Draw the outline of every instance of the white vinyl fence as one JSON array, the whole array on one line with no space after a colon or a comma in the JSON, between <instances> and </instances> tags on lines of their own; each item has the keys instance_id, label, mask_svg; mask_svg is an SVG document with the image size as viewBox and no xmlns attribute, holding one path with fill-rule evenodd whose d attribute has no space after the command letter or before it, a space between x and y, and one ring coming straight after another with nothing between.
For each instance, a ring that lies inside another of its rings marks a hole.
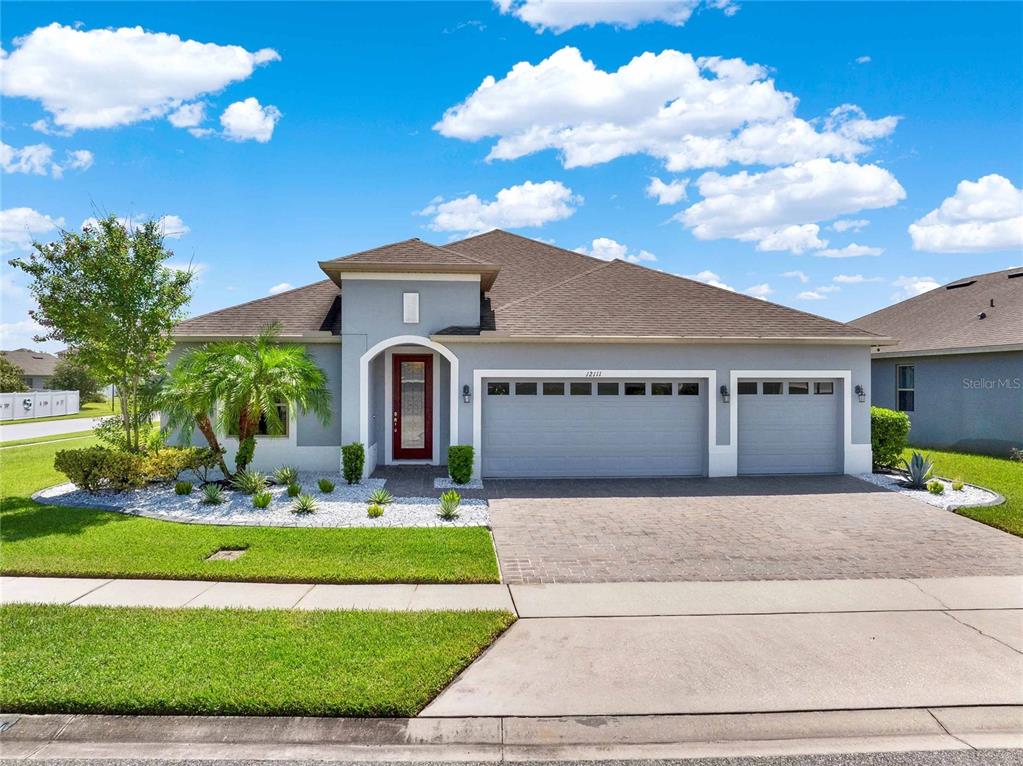
<instances>
[{"instance_id":1,"label":"white vinyl fence","mask_svg":"<svg viewBox=\"0 0 1023 766\"><path fill-rule=\"evenodd\" d=\"M32 391L23 393L0 393L0 421L12 421L35 418L76 414L80 411L79 391Z\"/></svg>"}]
</instances>

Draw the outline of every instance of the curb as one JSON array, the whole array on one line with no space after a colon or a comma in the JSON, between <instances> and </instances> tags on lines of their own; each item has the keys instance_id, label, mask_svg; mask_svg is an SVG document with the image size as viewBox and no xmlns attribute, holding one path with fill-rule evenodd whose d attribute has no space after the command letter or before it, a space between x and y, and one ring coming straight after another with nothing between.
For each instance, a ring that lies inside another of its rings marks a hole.
<instances>
[{"instance_id":1,"label":"curb","mask_svg":"<svg viewBox=\"0 0 1023 766\"><path fill-rule=\"evenodd\" d=\"M400 718L382 719L277 717L46 715L0 714L0 752L4 758L19 760L74 758L201 759L205 760L319 758L362 760L535 760L631 758L676 758L897 751L1023 748L1023 706L920 708L779 713L531 718Z\"/></svg>"}]
</instances>

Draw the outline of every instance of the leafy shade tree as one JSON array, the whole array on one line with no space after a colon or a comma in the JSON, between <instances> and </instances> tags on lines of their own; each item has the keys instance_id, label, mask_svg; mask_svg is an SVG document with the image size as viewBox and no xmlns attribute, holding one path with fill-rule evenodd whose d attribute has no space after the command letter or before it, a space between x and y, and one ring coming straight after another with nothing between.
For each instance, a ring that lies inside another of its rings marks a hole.
<instances>
[{"instance_id":1,"label":"leafy shade tree","mask_svg":"<svg viewBox=\"0 0 1023 766\"><path fill-rule=\"evenodd\" d=\"M224 364L217 367L216 398L219 403L218 424L223 432L236 434L239 440L239 449L235 461L238 470L244 470L252 459L255 447L255 436L263 423L268 434L282 434L285 427L278 404L293 404L300 413L313 412L325 426L331 419L331 396L326 384L326 376L302 345L278 343L279 325L274 324L267 327L255 338L245 341L214 345L215 351L223 355Z\"/></svg>"},{"instance_id":2,"label":"leafy shade tree","mask_svg":"<svg viewBox=\"0 0 1023 766\"><path fill-rule=\"evenodd\" d=\"M24 371L18 366L9 361L4 355L0 354L0 392L5 393L16 393L28 391L30 389L25 384L23 379Z\"/></svg>"},{"instance_id":3,"label":"leafy shade tree","mask_svg":"<svg viewBox=\"0 0 1023 766\"><path fill-rule=\"evenodd\" d=\"M215 430L213 419L216 412L218 384L224 377L224 369L229 360L224 349L230 344L212 344L189 350L175 364L164 384L160 408L167 420L167 429L179 429L182 437L186 444L190 442L193 429L197 427L219 459L219 467L226 478L232 477L223 458L224 453Z\"/></svg>"},{"instance_id":4,"label":"leafy shade tree","mask_svg":"<svg viewBox=\"0 0 1023 766\"><path fill-rule=\"evenodd\" d=\"M125 226L112 214L78 232L62 231L59 240L46 244L33 242L33 252L26 258L16 258L9 263L33 278L29 288L40 308L30 313L47 331L36 340L57 340L77 350L81 361L101 379L113 382L119 396L125 449L138 452L144 445L140 432L147 429L153 413L144 411L147 397L140 394L147 382L160 371L173 342L169 334L189 299L192 273L169 268L165 263L174 254L165 248L159 223L152 220L137 226Z\"/></svg>"},{"instance_id":5,"label":"leafy shade tree","mask_svg":"<svg viewBox=\"0 0 1023 766\"><path fill-rule=\"evenodd\" d=\"M82 361L79 355L73 351L68 351L58 360L48 385L49 389L59 391L78 391L80 395L79 399L80 403L101 402L104 398L99 391L101 384L91 371Z\"/></svg>"}]
</instances>

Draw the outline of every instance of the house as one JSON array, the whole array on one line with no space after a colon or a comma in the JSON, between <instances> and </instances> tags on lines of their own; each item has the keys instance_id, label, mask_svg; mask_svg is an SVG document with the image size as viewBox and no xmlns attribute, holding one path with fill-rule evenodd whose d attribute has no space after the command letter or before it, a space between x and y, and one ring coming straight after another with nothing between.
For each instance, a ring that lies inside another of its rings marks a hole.
<instances>
[{"instance_id":1,"label":"house","mask_svg":"<svg viewBox=\"0 0 1023 766\"><path fill-rule=\"evenodd\" d=\"M7 360L22 370L24 383L32 390L43 390L47 388L59 360L57 356L41 351L35 351L24 348L8 351L0 351Z\"/></svg>"},{"instance_id":2,"label":"house","mask_svg":"<svg viewBox=\"0 0 1023 766\"><path fill-rule=\"evenodd\" d=\"M450 443L475 447L475 474L485 477L728 476L739 474L860 473L871 469L869 403L871 347L887 341L866 330L626 262L601 260L497 230L441 246L411 239L319 263L327 279L283 293L188 319L177 326L172 360L191 344L252 335L269 322L280 322L284 339L304 344L328 375L336 414L327 427L311 416L292 413L285 436L264 438L256 452L257 467L267 468L287 462L311 469L337 469L340 445L355 441L366 444L368 473L377 465L407 463L443 464Z\"/></svg>"},{"instance_id":3,"label":"house","mask_svg":"<svg viewBox=\"0 0 1023 766\"><path fill-rule=\"evenodd\" d=\"M906 411L912 420L911 441L914 445L1006 455L1011 447L1023 447L1023 266L961 279L855 320L851 324L869 331L899 339L895 344L875 348L872 354L872 403L879 406Z\"/></svg>"}]
</instances>

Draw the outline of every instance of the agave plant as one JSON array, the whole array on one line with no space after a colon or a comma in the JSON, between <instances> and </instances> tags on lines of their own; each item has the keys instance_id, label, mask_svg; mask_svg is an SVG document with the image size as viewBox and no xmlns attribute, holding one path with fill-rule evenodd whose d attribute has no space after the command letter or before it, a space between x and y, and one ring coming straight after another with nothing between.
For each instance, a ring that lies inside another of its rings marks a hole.
<instances>
[{"instance_id":1,"label":"agave plant","mask_svg":"<svg viewBox=\"0 0 1023 766\"><path fill-rule=\"evenodd\" d=\"M335 487L335 483L331 480L324 478L320 478L317 483L319 488L322 493L328 494L334 491Z\"/></svg>"},{"instance_id":2,"label":"agave plant","mask_svg":"<svg viewBox=\"0 0 1023 766\"><path fill-rule=\"evenodd\" d=\"M909 487L919 489L925 488L928 480L933 470L933 462L922 454L918 452L914 452L909 461L903 460L907 474L907 483Z\"/></svg>"},{"instance_id":3,"label":"agave plant","mask_svg":"<svg viewBox=\"0 0 1023 766\"><path fill-rule=\"evenodd\" d=\"M252 504L255 509L266 509L270 505L272 498L271 492L267 490L262 490L255 492L252 496Z\"/></svg>"},{"instance_id":4,"label":"agave plant","mask_svg":"<svg viewBox=\"0 0 1023 766\"><path fill-rule=\"evenodd\" d=\"M449 521L457 519L459 515L458 510L461 500L459 493L453 489L445 492L440 496L440 510L438 515L441 519Z\"/></svg>"},{"instance_id":5,"label":"agave plant","mask_svg":"<svg viewBox=\"0 0 1023 766\"><path fill-rule=\"evenodd\" d=\"M202 504L215 505L222 504L224 501L223 491L219 484L206 484L202 490Z\"/></svg>"},{"instance_id":6,"label":"agave plant","mask_svg":"<svg viewBox=\"0 0 1023 766\"><path fill-rule=\"evenodd\" d=\"M239 471L231 481L233 487L237 490L245 494L252 495L265 489L267 485L267 479L266 475L257 471Z\"/></svg>"},{"instance_id":7,"label":"agave plant","mask_svg":"<svg viewBox=\"0 0 1023 766\"><path fill-rule=\"evenodd\" d=\"M385 506L394 502L394 497L389 491L383 488L379 488L372 492L369 497L368 502L373 505Z\"/></svg>"},{"instance_id":8,"label":"agave plant","mask_svg":"<svg viewBox=\"0 0 1023 766\"><path fill-rule=\"evenodd\" d=\"M273 479L274 483L280 486L285 486L298 482L298 470L293 466L284 465L277 468L273 474Z\"/></svg>"},{"instance_id":9,"label":"agave plant","mask_svg":"<svg viewBox=\"0 0 1023 766\"><path fill-rule=\"evenodd\" d=\"M294 503L291 508L291 511L296 514L308 514L314 512L317 507L316 501L311 494L303 494L296 498Z\"/></svg>"},{"instance_id":10,"label":"agave plant","mask_svg":"<svg viewBox=\"0 0 1023 766\"><path fill-rule=\"evenodd\" d=\"M286 492L289 497L293 498L298 497L301 493L301 485L295 482L288 484Z\"/></svg>"}]
</instances>

